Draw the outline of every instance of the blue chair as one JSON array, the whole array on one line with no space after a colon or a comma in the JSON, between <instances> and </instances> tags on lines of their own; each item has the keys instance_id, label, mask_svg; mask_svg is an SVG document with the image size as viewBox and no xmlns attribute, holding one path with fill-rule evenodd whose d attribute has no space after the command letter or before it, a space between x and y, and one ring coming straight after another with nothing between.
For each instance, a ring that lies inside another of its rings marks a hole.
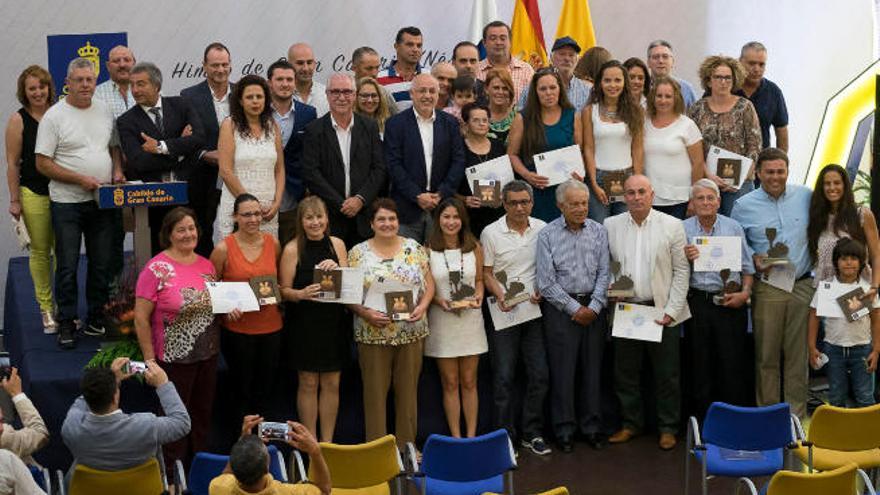
<instances>
[{"instance_id":1,"label":"blue chair","mask_svg":"<svg viewBox=\"0 0 880 495\"><path fill-rule=\"evenodd\" d=\"M33 465L28 465L29 470L34 480L39 487L49 495L51 495L51 479L48 469Z\"/></svg>"},{"instance_id":2,"label":"blue chair","mask_svg":"<svg viewBox=\"0 0 880 495\"><path fill-rule=\"evenodd\" d=\"M691 417L688 425L685 466L685 495L689 494L689 470L691 453L702 465L702 494L707 495L707 476L746 477L771 475L784 468L786 450L795 447L795 436L789 404L785 403L755 408L735 406L721 402L714 402L706 414L701 434L696 418Z\"/></svg>"},{"instance_id":3,"label":"blue chair","mask_svg":"<svg viewBox=\"0 0 880 495\"><path fill-rule=\"evenodd\" d=\"M176 462L178 485L184 490L188 490L194 495L208 495L210 482L222 473L229 460L229 456L202 452L198 452L195 456L191 465L187 483L180 460ZM283 454L273 445L268 445L270 460L269 471L274 479L284 482L288 482L287 470ZM297 459L298 464L301 464L301 460Z\"/></svg>"},{"instance_id":4,"label":"blue chair","mask_svg":"<svg viewBox=\"0 0 880 495\"><path fill-rule=\"evenodd\" d=\"M416 474L423 495L479 495L485 492L513 494L513 470L517 467L513 447L506 429L501 429L475 438L460 439L434 434L428 437L423 450L423 459L420 472ZM417 465L412 458L413 467Z\"/></svg>"}]
</instances>

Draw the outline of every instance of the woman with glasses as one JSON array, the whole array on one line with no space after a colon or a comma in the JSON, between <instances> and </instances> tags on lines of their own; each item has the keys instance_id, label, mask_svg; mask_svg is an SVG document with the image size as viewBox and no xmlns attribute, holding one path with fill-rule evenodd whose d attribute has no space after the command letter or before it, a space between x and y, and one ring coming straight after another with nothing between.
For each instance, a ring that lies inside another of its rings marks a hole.
<instances>
[{"instance_id":1,"label":"woman with glasses","mask_svg":"<svg viewBox=\"0 0 880 495\"><path fill-rule=\"evenodd\" d=\"M355 112L361 115L369 118L375 121L379 128L380 136L384 136L384 128L385 122L391 115L391 111L378 83L374 78L368 77L363 77L357 81L356 91L357 95L355 105Z\"/></svg>"},{"instance_id":2,"label":"woman with glasses","mask_svg":"<svg viewBox=\"0 0 880 495\"><path fill-rule=\"evenodd\" d=\"M740 89L745 77L745 72L740 63L735 58L717 55L705 59L699 70L701 84L707 95L692 105L688 111L689 116L699 127L703 137L703 149L704 157L708 155L709 149L713 146L747 157L752 161L745 179L738 188L730 184L738 179L730 177L721 178L707 169L706 175L721 188L722 203L718 213L729 215L736 199L754 189L754 164L762 144L762 139L758 117L754 107L748 99L732 94L736 90Z\"/></svg>"},{"instance_id":3,"label":"woman with glasses","mask_svg":"<svg viewBox=\"0 0 880 495\"><path fill-rule=\"evenodd\" d=\"M556 186L548 186L549 179L538 174L534 162L534 155L563 148L574 144L581 145L582 135L580 115L569 102L560 77L554 69L547 68L537 71L530 82L526 104L521 113L517 114L512 126L509 138L507 151L515 173L524 179L535 188L533 216L549 223L561 215L555 199ZM582 176L576 179L583 180Z\"/></svg>"},{"instance_id":4,"label":"woman with glasses","mask_svg":"<svg viewBox=\"0 0 880 495\"><path fill-rule=\"evenodd\" d=\"M506 147L500 140L489 138L489 110L484 104L470 103L463 106L461 116L464 123L465 139L465 170L469 168L494 159L506 154ZM473 189L473 185L465 178L460 184L458 194L467 207L470 218L470 228L474 236L479 236L485 226L493 222L505 214L499 200L497 206L485 204Z\"/></svg>"}]
</instances>

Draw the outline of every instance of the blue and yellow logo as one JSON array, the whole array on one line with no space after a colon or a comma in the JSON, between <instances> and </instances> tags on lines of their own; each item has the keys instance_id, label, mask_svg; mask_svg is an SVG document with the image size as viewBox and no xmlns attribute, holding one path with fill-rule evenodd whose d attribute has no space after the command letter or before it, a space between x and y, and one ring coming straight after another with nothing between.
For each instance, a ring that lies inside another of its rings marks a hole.
<instances>
[{"instance_id":1,"label":"blue and yellow logo","mask_svg":"<svg viewBox=\"0 0 880 495\"><path fill-rule=\"evenodd\" d=\"M68 94L65 82L67 67L70 61L78 57L89 59L95 65L98 83L104 82L109 78L109 74L101 69L107 55L113 47L120 45L127 45L127 33L123 32L112 33L72 34L47 36L47 44L49 67L56 88L61 88L60 94Z\"/></svg>"}]
</instances>

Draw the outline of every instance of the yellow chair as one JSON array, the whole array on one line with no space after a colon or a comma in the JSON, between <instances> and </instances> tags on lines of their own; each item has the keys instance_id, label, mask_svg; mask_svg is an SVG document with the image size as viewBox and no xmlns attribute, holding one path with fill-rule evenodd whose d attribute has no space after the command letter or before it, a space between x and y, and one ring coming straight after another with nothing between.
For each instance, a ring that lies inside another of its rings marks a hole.
<instances>
[{"instance_id":1,"label":"yellow chair","mask_svg":"<svg viewBox=\"0 0 880 495\"><path fill-rule=\"evenodd\" d=\"M536 494L537 495L569 495L569 492L566 487L557 487L547 491ZM486 492L481 495L500 495L494 493Z\"/></svg>"},{"instance_id":2,"label":"yellow chair","mask_svg":"<svg viewBox=\"0 0 880 495\"><path fill-rule=\"evenodd\" d=\"M120 471L106 471L94 469L83 465L76 465L70 483L68 495L122 494L129 495L160 495L165 489L163 479L158 461L154 458L139 466Z\"/></svg>"},{"instance_id":3,"label":"yellow chair","mask_svg":"<svg viewBox=\"0 0 880 495\"><path fill-rule=\"evenodd\" d=\"M332 495L389 495L391 491L389 483L394 480L397 494L403 493L399 476L403 470L403 464L393 435L387 435L381 438L363 444L353 445L342 445L330 443L320 443L322 452L330 472L332 484ZM309 469L312 478L312 465Z\"/></svg>"},{"instance_id":4,"label":"yellow chair","mask_svg":"<svg viewBox=\"0 0 880 495\"><path fill-rule=\"evenodd\" d=\"M866 474L853 463L849 463L836 469L813 474L782 470L777 472L771 479L765 495L854 495L860 493L858 479L861 476L866 488L864 493L873 495L874 491ZM740 478L737 488L737 494L741 486L746 486L752 495L758 495L757 487L747 478Z\"/></svg>"},{"instance_id":5,"label":"yellow chair","mask_svg":"<svg viewBox=\"0 0 880 495\"><path fill-rule=\"evenodd\" d=\"M823 471L832 470L852 462L856 463L860 469L866 470L880 467L880 404L870 407L851 409L823 405L816 409L810 422L809 430L805 443L803 432L799 431L801 441L794 452L801 461L810 467Z\"/></svg>"}]
</instances>

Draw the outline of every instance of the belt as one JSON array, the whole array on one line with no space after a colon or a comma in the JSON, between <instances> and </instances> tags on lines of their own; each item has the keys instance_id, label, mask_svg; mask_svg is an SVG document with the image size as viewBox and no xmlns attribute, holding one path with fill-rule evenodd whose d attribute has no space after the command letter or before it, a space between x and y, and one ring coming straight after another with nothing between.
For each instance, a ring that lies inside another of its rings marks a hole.
<instances>
[{"instance_id":1,"label":"belt","mask_svg":"<svg viewBox=\"0 0 880 495\"><path fill-rule=\"evenodd\" d=\"M702 299L711 300L715 296L721 294L721 292L709 292L694 288L689 289L688 297L698 298Z\"/></svg>"},{"instance_id":2,"label":"belt","mask_svg":"<svg viewBox=\"0 0 880 495\"><path fill-rule=\"evenodd\" d=\"M592 293L568 293L568 295L574 299L579 303L585 306L588 305L592 297Z\"/></svg>"}]
</instances>

